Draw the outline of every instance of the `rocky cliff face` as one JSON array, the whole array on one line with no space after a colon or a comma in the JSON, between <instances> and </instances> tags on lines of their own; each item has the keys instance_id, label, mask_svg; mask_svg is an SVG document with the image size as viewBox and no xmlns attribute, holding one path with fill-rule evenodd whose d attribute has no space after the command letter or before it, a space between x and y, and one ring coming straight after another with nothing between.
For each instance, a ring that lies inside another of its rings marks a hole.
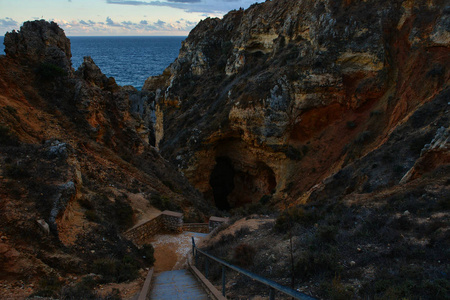
<instances>
[{"instance_id":1,"label":"rocky cliff face","mask_svg":"<svg viewBox=\"0 0 450 300\"><path fill-rule=\"evenodd\" d=\"M201 221L210 208L203 202L200 194L152 147L152 124L131 112L130 98L137 103L147 95L134 89L118 87L113 78L107 78L90 58L86 57L78 70L74 71L71 66L70 42L57 24L43 21L25 22L20 31L7 34L5 38L5 56L0 57L0 251L0 265L1 297L14 299L29 296L33 289L42 291L41 296L60 296L60 285L70 283L72 277L66 274L87 274L94 271L96 263L108 256L117 268L129 268L125 277L109 279L115 281L131 279L137 274L130 262L135 261L141 266L148 265L137 248L118 234L136 223L150 217L155 208L184 211L188 219ZM36 285L39 277L56 278L50 291L42 292L46 287ZM20 290L19 280L27 287ZM123 256L132 260L124 262Z\"/></svg>"},{"instance_id":2,"label":"rocky cliff face","mask_svg":"<svg viewBox=\"0 0 450 300\"><path fill-rule=\"evenodd\" d=\"M144 86L157 104L153 112L156 117L156 144L163 156L178 165L193 185L220 207L234 207L257 202L265 195L273 197L272 202L283 206L306 201L312 193L318 193L333 180L331 176L346 168L351 169L342 190L325 197L338 197L352 192L367 193L395 186L417 161L423 148L441 126L448 128L448 110L447 106L449 74L449 11L444 1L290 1L278 0L255 5L246 10L232 11L222 19L205 19L195 28L184 42L178 58L161 76L149 78Z\"/></svg>"}]
</instances>

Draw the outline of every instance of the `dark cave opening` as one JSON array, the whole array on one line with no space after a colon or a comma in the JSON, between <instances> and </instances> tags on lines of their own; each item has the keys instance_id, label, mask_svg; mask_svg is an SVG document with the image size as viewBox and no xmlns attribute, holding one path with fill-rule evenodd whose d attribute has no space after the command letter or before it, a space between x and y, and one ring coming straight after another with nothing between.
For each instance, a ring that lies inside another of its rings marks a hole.
<instances>
[{"instance_id":1,"label":"dark cave opening","mask_svg":"<svg viewBox=\"0 0 450 300\"><path fill-rule=\"evenodd\" d=\"M210 184L212 188L214 200L216 207L221 210L229 210L231 207L229 202L228 197L235 187L234 181L235 171L231 159L228 157L225 156L221 157L216 157L216 164L210 176Z\"/></svg>"}]
</instances>

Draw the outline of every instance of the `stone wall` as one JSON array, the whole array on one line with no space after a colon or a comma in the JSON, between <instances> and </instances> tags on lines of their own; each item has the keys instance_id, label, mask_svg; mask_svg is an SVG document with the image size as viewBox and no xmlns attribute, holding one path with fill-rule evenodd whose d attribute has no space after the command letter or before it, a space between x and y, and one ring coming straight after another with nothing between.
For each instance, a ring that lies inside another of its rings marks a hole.
<instances>
[{"instance_id":1,"label":"stone wall","mask_svg":"<svg viewBox=\"0 0 450 300\"><path fill-rule=\"evenodd\" d=\"M166 210L161 213L160 217L163 224L163 227L164 231L172 232L176 232L178 233L183 231L183 214L181 213L169 211Z\"/></svg>"},{"instance_id":2,"label":"stone wall","mask_svg":"<svg viewBox=\"0 0 450 300\"><path fill-rule=\"evenodd\" d=\"M209 220L209 232L210 232L221 225L229 221L229 218L224 218L212 216Z\"/></svg>"},{"instance_id":3,"label":"stone wall","mask_svg":"<svg viewBox=\"0 0 450 300\"><path fill-rule=\"evenodd\" d=\"M125 232L124 236L128 239L139 245L152 236L162 231L164 227L163 219L161 217L161 213L159 215L152 219L144 223L138 224L126 232Z\"/></svg>"},{"instance_id":4,"label":"stone wall","mask_svg":"<svg viewBox=\"0 0 450 300\"><path fill-rule=\"evenodd\" d=\"M184 231L189 231L203 233L208 233L223 223L228 221L228 218L212 217L210 218L209 223L183 223L183 215L184 214L167 210L162 212L152 219L136 225L123 234L125 237L137 245L141 245L148 241L148 239L157 234L170 232L175 233L180 233Z\"/></svg>"},{"instance_id":5,"label":"stone wall","mask_svg":"<svg viewBox=\"0 0 450 300\"><path fill-rule=\"evenodd\" d=\"M187 231L201 233L208 233L210 232L209 227L209 223L186 223L184 224L183 225L183 231Z\"/></svg>"}]
</instances>

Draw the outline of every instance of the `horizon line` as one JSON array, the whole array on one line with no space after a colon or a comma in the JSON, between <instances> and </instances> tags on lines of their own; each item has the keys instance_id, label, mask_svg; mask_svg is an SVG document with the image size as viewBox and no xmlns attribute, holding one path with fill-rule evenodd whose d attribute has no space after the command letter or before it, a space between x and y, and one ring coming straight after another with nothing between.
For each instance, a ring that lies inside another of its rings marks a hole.
<instances>
[{"instance_id":1,"label":"horizon line","mask_svg":"<svg viewBox=\"0 0 450 300\"><path fill-rule=\"evenodd\" d=\"M71 37L188 37L188 35L67 35L66 37L70 38Z\"/></svg>"}]
</instances>

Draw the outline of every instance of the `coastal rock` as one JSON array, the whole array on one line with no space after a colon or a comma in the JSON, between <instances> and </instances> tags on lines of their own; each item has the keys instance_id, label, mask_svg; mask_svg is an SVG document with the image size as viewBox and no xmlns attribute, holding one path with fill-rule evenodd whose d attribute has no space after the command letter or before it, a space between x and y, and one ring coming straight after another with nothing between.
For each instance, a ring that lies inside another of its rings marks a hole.
<instances>
[{"instance_id":1,"label":"coastal rock","mask_svg":"<svg viewBox=\"0 0 450 300\"><path fill-rule=\"evenodd\" d=\"M6 33L4 41L6 55L10 57L30 64L47 63L53 64L63 69L68 72L71 72L71 56L70 41L65 35L63 30L54 22L48 22L44 20L32 21L25 22L19 31L14 31Z\"/></svg>"},{"instance_id":2,"label":"coastal rock","mask_svg":"<svg viewBox=\"0 0 450 300\"><path fill-rule=\"evenodd\" d=\"M258 202L263 195L272 195L275 200L291 204L305 201L316 185L375 150L388 151L383 146L397 128L407 121L414 111L441 94L449 77L448 62L448 9L441 2L407 1L382 2L376 1L295 1L277 0L253 5L248 9L231 11L222 19L208 18L200 22L184 41L178 59L159 76L149 78L144 87L153 97L156 107L152 114L157 118L155 130L156 145L164 156L179 167L190 181L212 202L218 190L226 190L226 205L237 206ZM401 179L401 168L410 169L419 154L404 150L397 158L398 171L394 172L388 163L375 162L380 168L362 171L356 186L347 190L368 190L390 186ZM223 160L230 162L221 175L228 176L234 187L212 186L212 175ZM420 127L423 137L435 128ZM406 132L402 131L405 142L413 137ZM443 118L443 112L438 111L435 118Z\"/></svg>"}]
</instances>

